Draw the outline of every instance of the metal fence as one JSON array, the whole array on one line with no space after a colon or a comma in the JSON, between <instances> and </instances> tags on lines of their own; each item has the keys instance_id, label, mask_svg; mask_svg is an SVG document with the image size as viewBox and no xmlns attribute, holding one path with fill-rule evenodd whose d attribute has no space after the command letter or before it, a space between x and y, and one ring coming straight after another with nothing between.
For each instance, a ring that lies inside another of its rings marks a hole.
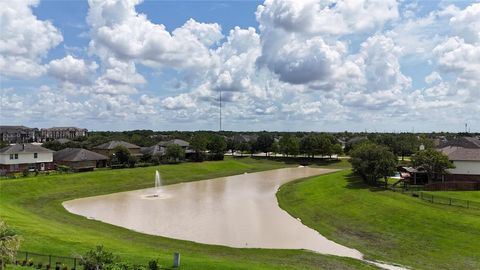
<instances>
[{"instance_id":1,"label":"metal fence","mask_svg":"<svg viewBox=\"0 0 480 270\"><path fill-rule=\"evenodd\" d=\"M454 206L480 210L480 202L473 201L454 198L449 197L437 196L432 194L428 194L423 192L419 192L419 197L423 200L433 203Z\"/></svg>"},{"instance_id":2,"label":"metal fence","mask_svg":"<svg viewBox=\"0 0 480 270\"><path fill-rule=\"evenodd\" d=\"M72 270L77 269L79 265L80 259L75 257L66 257L62 256L48 255L37 253L25 251L17 251L17 259L15 263L18 265L27 266L38 269L55 270Z\"/></svg>"}]
</instances>

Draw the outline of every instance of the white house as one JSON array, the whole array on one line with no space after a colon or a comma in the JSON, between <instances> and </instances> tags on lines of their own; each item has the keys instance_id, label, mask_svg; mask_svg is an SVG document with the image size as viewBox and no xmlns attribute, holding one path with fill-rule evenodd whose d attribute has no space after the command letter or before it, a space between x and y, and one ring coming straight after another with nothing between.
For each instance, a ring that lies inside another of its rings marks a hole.
<instances>
[{"instance_id":1,"label":"white house","mask_svg":"<svg viewBox=\"0 0 480 270\"><path fill-rule=\"evenodd\" d=\"M18 172L22 171L26 169L33 171L37 170L39 171L50 170L54 169L53 156L53 151L34 144L24 143L26 144L16 144L5 147L0 150L0 171L2 174L14 172Z\"/></svg>"}]
</instances>

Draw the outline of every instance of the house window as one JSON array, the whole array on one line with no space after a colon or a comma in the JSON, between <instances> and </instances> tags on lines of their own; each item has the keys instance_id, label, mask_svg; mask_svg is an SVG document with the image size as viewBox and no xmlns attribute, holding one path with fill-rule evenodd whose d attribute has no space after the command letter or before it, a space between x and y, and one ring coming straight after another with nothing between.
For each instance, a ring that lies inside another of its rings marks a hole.
<instances>
[{"instance_id":1,"label":"house window","mask_svg":"<svg viewBox=\"0 0 480 270\"><path fill-rule=\"evenodd\" d=\"M38 158L38 153L34 153L34 157L35 159Z\"/></svg>"},{"instance_id":2,"label":"house window","mask_svg":"<svg viewBox=\"0 0 480 270\"><path fill-rule=\"evenodd\" d=\"M15 159L18 159L18 154L15 154Z\"/></svg>"},{"instance_id":3,"label":"house window","mask_svg":"<svg viewBox=\"0 0 480 270\"><path fill-rule=\"evenodd\" d=\"M14 158L14 154L10 154L10 159L13 160Z\"/></svg>"}]
</instances>

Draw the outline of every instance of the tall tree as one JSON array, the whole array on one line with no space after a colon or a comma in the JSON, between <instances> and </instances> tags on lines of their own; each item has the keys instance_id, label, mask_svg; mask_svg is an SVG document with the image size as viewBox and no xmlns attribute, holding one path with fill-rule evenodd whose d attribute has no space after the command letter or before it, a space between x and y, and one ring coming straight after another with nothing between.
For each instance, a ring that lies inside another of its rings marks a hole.
<instances>
[{"instance_id":1,"label":"tall tree","mask_svg":"<svg viewBox=\"0 0 480 270\"><path fill-rule=\"evenodd\" d=\"M196 133L196 135L195 133L190 141L190 147L196 152L202 152L208 149L207 148L208 141L205 135L198 133Z\"/></svg>"},{"instance_id":2,"label":"tall tree","mask_svg":"<svg viewBox=\"0 0 480 270\"><path fill-rule=\"evenodd\" d=\"M425 150L418 151L415 155L412 156L412 164L416 167L421 167L427 172L428 182L430 183L439 176L441 176L445 174L449 168L454 168L454 165L449 161L448 156L440 152L430 148Z\"/></svg>"},{"instance_id":3,"label":"tall tree","mask_svg":"<svg viewBox=\"0 0 480 270\"><path fill-rule=\"evenodd\" d=\"M224 137L217 135L212 135L207 145L207 148L213 156L212 158L215 160L222 160L227 146Z\"/></svg>"},{"instance_id":4,"label":"tall tree","mask_svg":"<svg viewBox=\"0 0 480 270\"><path fill-rule=\"evenodd\" d=\"M337 160L339 156L343 154L343 149L341 144L337 143L332 146L332 154L335 154L337 156Z\"/></svg>"},{"instance_id":5,"label":"tall tree","mask_svg":"<svg viewBox=\"0 0 480 270\"><path fill-rule=\"evenodd\" d=\"M171 144L167 146L166 151L166 156L170 161L177 162L185 158L185 152L182 147L176 144Z\"/></svg>"},{"instance_id":6,"label":"tall tree","mask_svg":"<svg viewBox=\"0 0 480 270\"><path fill-rule=\"evenodd\" d=\"M300 141L296 136L286 135L285 136L281 138L279 143L280 145L281 152L285 154L287 156L296 156L299 154L300 146Z\"/></svg>"},{"instance_id":7,"label":"tall tree","mask_svg":"<svg viewBox=\"0 0 480 270\"><path fill-rule=\"evenodd\" d=\"M332 154L332 142L331 138L327 135L322 135L318 137L317 144L317 151L319 155L324 156L331 156Z\"/></svg>"},{"instance_id":8,"label":"tall tree","mask_svg":"<svg viewBox=\"0 0 480 270\"><path fill-rule=\"evenodd\" d=\"M265 133L260 134L256 141L257 149L262 152L265 152L265 155L268 156L268 152L272 151L271 150L271 147L274 141L274 140L273 136L269 134L264 132Z\"/></svg>"},{"instance_id":9,"label":"tall tree","mask_svg":"<svg viewBox=\"0 0 480 270\"><path fill-rule=\"evenodd\" d=\"M305 136L301 139L300 144L300 152L308 157L314 158L314 156L318 151L317 152L318 146L318 137L312 134Z\"/></svg>"},{"instance_id":10,"label":"tall tree","mask_svg":"<svg viewBox=\"0 0 480 270\"><path fill-rule=\"evenodd\" d=\"M389 151L387 147L367 142L356 146L350 152L351 159L349 161L352 165L354 172L361 176L366 183L374 185L376 184L378 179L382 177L385 179L394 172L397 161L396 155Z\"/></svg>"}]
</instances>

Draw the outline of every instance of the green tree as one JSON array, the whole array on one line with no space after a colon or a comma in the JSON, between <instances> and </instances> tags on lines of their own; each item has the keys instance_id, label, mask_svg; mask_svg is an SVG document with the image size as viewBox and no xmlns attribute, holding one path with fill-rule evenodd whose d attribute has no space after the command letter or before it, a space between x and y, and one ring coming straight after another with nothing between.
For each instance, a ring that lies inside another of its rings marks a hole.
<instances>
[{"instance_id":1,"label":"green tree","mask_svg":"<svg viewBox=\"0 0 480 270\"><path fill-rule=\"evenodd\" d=\"M326 156L331 156L332 154L332 142L331 138L327 135L322 135L318 137L317 142L317 153L323 157Z\"/></svg>"},{"instance_id":2,"label":"green tree","mask_svg":"<svg viewBox=\"0 0 480 270\"><path fill-rule=\"evenodd\" d=\"M338 160L338 157L343 154L343 149L341 144L337 143L332 146L332 153L336 155Z\"/></svg>"},{"instance_id":3,"label":"green tree","mask_svg":"<svg viewBox=\"0 0 480 270\"><path fill-rule=\"evenodd\" d=\"M191 139L190 142L190 147L195 151L195 155L194 160L196 161L200 161L200 162L204 160L204 153L207 149L208 140L206 136L204 134L200 133L195 133Z\"/></svg>"},{"instance_id":4,"label":"green tree","mask_svg":"<svg viewBox=\"0 0 480 270\"><path fill-rule=\"evenodd\" d=\"M262 152L265 152L265 155L268 156L268 152L272 151L271 150L271 147L274 141L274 140L273 136L269 134L264 132L265 133L260 134L257 139L256 142L256 149L257 149Z\"/></svg>"},{"instance_id":5,"label":"green tree","mask_svg":"<svg viewBox=\"0 0 480 270\"><path fill-rule=\"evenodd\" d=\"M300 142L300 152L303 154L307 155L307 157L311 157L314 158L314 156L317 152L318 146L318 137L312 134L311 134L302 138Z\"/></svg>"},{"instance_id":6,"label":"green tree","mask_svg":"<svg viewBox=\"0 0 480 270\"><path fill-rule=\"evenodd\" d=\"M241 155L242 157L244 152L248 152L251 151L251 145L247 142L241 142L239 145L239 149L238 149L241 153Z\"/></svg>"},{"instance_id":7,"label":"green tree","mask_svg":"<svg viewBox=\"0 0 480 270\"><path fill-rule=\"evenodd\" d=\"M448 172L446 170L450 168L454 168L454 165L449 161L448 156L434 149L427 149L425 150L419 151L414 155L412 157L412 162L413 166L417 167L421 167L427 172L428 182L430 183L438 177L443 175Z\"/></svg>"},{"instance_id":8,"label":"green tree","mask_svg":"<svg viewBox=\"0 0 480 270\"><path fill-rule=\"evenodd\" d=\"M21 240L20 236L16 232L16 231L11 228L9 228L3 220L0 220L0 269L4 269L6 263L9 263L14 261L16 257L17 252L19 248Z\"/></svg>"},{"instance_id":9,"label":"green tree","mask_svg":"<svg viewBox=\"0 0 480 270\"><path fill-rule=\"evenodd\" d=\"M131 154L127 148L123 146L119 145L120 146L116 146L113 150L113 153L111 157L111 163L115 165L120 164L128 164L129 159L131 155Z\"/></svg>"},{"instance_id":10,"label":"green tree","mask_svg":"<svg viewBox=\"0 0 480 270\"><path fill-rule=\"evenodd\" d=\"M278 142L274 142L271 147L271 152L273 152L275 156L280 152L279 142L278 144Z\"/></svg>"},{"instance_id":11,"label":"green tree","mask_svg":"<svg viewBox=\"0 0 480 270\"><path fill-rule=\"evenodd\" d=\"M397 161L396 156L384 146L366 142L358 145L350 152L351 159L349 161L352 165L354 172L361 176L364 181L369 184L375 185L378 179L382 177L385 179L394 172Z\"/></svg>"},{"instance_id":12,"label":"green tree","mask_svg":"<svg viewBox=\"0 0 480 270\"><path fill-rule=\"evenodd\" d=\"M280 151L288 157L289 156L296 156L299 154L300 148L300 141L296 136L286 135L280 139L279 143L280 147Z\"/></svg>"},{"instance_id":13,"label":"green tree","mask_svg":"<svg viewBox=\"0 0 480 270\"><path fill-rule=\"evenodd\" d=\"M169 144L166 148L166 156L168 159L169 160L174 162L178 162L183 159L184 159L185 155L185 152L182 147L176 144Z\"/></svg>"},{"instance_id":14,"label":"green tree","mask_svg":"<svg viewBox=\"0 0 480 270\"><path fill-rule=\"evenodd\" d=\"M224 154L227 146L225 140L222 136L217 135L213 135L207 145L207 149L209 150L212 155L212 159L215 160L223 160Z\"/></svg>"},{"instance_id":15,"label":"green tree","mask_svg":"<svg viewBox=\"0 0 480 270\"><path fill-rule=\"evenodd\" d=\"M227 144L227 149L231 151L232 157L237 149L238 151L239 149L239 142L237 141L233 138L229 138L229 140L228 138L226 142Z\"/></svg>"}]
</instances>

